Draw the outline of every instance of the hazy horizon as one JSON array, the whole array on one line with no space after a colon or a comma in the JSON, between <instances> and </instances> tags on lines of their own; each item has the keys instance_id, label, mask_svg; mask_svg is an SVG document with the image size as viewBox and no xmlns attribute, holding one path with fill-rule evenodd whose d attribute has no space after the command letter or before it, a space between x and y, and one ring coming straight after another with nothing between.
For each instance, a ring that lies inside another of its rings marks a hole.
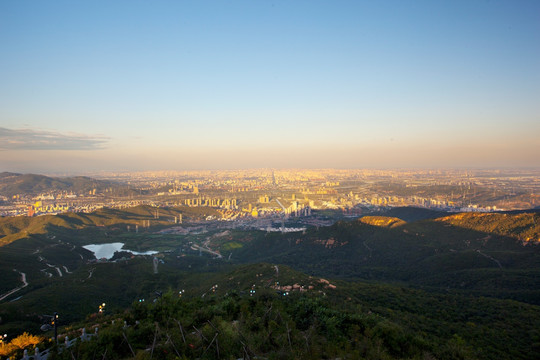
<instances>
[{"instance_id":1,"label":"hazy horizon","mask_svg":"<svg viewBox=\"0 0 540 360\"><path fill-rule=\"evenodd\" d=\"M42 173L114 171L287 168L540 168L540 2L534 1L466 2L402 1L368 2L345 1L203 2L78 2L60 1L29 3L10 0L0 3L0 41L2 45L0 95L0 171Z\"/></svg>"}]
</instances>

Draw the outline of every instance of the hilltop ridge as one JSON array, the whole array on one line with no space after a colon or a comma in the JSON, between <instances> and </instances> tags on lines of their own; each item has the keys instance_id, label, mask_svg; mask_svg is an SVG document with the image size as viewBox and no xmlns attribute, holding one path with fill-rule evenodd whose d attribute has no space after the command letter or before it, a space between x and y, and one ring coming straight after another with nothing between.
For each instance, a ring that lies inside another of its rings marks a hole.
<instances>
[{"instance_id":1,"label":"hilltop ridge","mask_svg":"<svg viewBox=\"0 0 540 360\"><path fill-rule=\"evenodd\" d=\"M35 195L45 192L58 191L87 192L95 189L102 190L119 184L108 180L98 180L85 176L63 177L51 177L43 175L33 174L25 174L6 172L0 173L0 195L10 197L18 194Z\"/></svg>"}]
</instances>

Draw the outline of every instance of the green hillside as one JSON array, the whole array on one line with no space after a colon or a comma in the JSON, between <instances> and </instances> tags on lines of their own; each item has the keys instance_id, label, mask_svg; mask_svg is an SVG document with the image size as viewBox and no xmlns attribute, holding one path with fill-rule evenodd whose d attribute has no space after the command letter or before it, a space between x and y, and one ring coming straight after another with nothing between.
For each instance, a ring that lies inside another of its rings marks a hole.
<instances>
[{"instance_id":1,"label":"green hillside","mask_svg":"<svg viewBox=\"0 0 540 360\"><path fill-rule=\"evenodd\" d=\"M184 219L200 220L214 210L206 208L159 208L159 219L155 219L157 207L141 206L123 210L105 209L89 214L65 214L54 216L0 218L0 232L5 245L0 247L0 295L15 291L0 301L0 333L38 332L45 315L58 310L65 326L90 326L100 319L95 316L98 305L105 302L112 319L124 318L133 327L125 333L139 359L148 356L144 350L153 347L157 321L159 329L154 348L181 357L219 358L211 341L217 328L222 358L241 358L244 345L239 345L238 338L250 349L250 356L289 358L425 358L533 359L540 347L540 333L536 330L540 319L540 247L535 241L523 241L524 234L536 233L537 213L496 214L479 217L458 214L409 222L396 217L371 216L296 233L234 230L187 234L162 233L158 231L173 226L173 218L181 212ZM160 250L158 273L153 272L153 256L116 255L117 262L99 262L82 245L121 242L135 251ZM134 355L116 342L122 328L104 325L104 337L78 348L76 358L93 358L86 352L108 347L111 358L128 358ZM199 329L207 339L197 336L184 343L175 320L179 320L192 333ZM141 224L142 220L151 222L150 228L140 227L140 232L128 231L127 225ZM223 254L222 258L199 251L195 245L208 247ZM140 299L146 300L126 312L126 308ZM140 334L134 325L135 320L140 322ZM155 307L163 303L167 313ZM161 299L155 293L170 293ZM27 283L23 288L23 273Z\"/></svg>"},{"instance_id":2,"label":"green hillside","mask_svg":"<svg viewBox=\"0 0 540 360\"><path fill-rule=\"evenodd\" d=\"M462 213L436 219L445 223L474 230L483 232L489 234L494 234L512 237L533 244L540 243L540 211L532 212L510 213Z\"/></svg>"},{"instance_id":3,"label":"green hillside","mask_svg":"<svg viewBox=\"0 0 540 360\"><path fill-rule=\"evenodd\" d=\"M417 359L534 359L540 340L536 326L540 321L540 307L511 301L450 294L439 294L390 285L365 282L349 282L309 276L286 267L263 263L231 268L209 273L165 271L156 275L150 272L150 263L132 263L101 264L103 274L96 273L87 284L74 280L67 292L59 287L40 293L42 301L51 302L56 296L62 319L73 320L70 312L85 307L89 320L61 329L60 334L67 333L72 337L80 327L90 328L99 323L100 335L95 341L81 344L58 358L92 358L98 350L99 358L107 348L107 358L142 358L150 358L145 349L154 348L153 356L160 358L240 358L244 350L251 356L292 359L301 358L357 358L390 359L404 358ZM29 301L21 299L18 305L4 305L2 317L14 317L9 310L28 311ZM106 302L109 316L104 318L97 315L97 305ZM282 288L298 285L285 296ZM216 335L220 353L211 343ZM125 294L126 299L120 302L118 294ZM130 311L123 310L133 301ZM156 291L166 291L161 298ZM130 327L122 328L125 320ZM117 325L110 325L113 318Z\"/></svg>"},{"instance_id":4,"label":"green hillside","mask_svg":"<svg viewBox=\"0 0 540 360\"><path fill-rule=\"evenodd\" d=\"M537 234L538 228L531 214L502 215L484 216L484 228L469 220L476 219L468 214L463 215L458 214L444 218L424 220L410 223L398 222L395 218L367 217L351 222L340 222L330 227L309 230L305 233L282 234L268 233L239 234L235 240L244 245L234 251L231 258L250 262L265 261L286 264L313 274L385 281L396 281L422 287L458 291L480 295L508 298L540 304L540 247L536 241L523 242L519 239L525 234ZM486 224L501 224L501 229L489 233ZM516 227L505 226L501 219Z\"/></svg>"}]
</instances>

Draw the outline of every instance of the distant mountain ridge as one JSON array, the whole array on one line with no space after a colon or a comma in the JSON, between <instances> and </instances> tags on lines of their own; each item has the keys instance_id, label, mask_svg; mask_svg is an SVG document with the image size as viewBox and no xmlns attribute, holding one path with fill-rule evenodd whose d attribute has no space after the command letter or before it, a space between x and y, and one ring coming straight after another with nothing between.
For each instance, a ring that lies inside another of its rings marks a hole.
<instances>
[{"instance_id":1,"label":"distant mountain ridge","mask_svg":"<svg viewBox=\"0 0 540 360\"><path fill-rule=\"evenodd\" d=\"M44 175L34 174L23 174L8 172L2 172L0 175L0 195L10 197L17 194L28 195L34 195L54 191L72 191L76 193L81 192L87 192L95 189L99 191L113 186L117 186L119 183L103 180L99 180L84 176L64 177L49 177Z\"/></svg>"}]
</instances>

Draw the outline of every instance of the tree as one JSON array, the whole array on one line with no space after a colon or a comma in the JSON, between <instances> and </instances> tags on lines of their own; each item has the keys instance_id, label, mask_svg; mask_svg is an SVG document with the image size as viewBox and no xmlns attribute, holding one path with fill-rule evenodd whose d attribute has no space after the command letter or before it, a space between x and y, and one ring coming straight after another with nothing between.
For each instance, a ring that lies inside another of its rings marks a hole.
<instances>
[{"instance_id":1,"label":"tree","mask_svg":"<svg viewBox=\"0 0 540 360\"><path fill-rule=\"evenodd\" d=\"M19 349L24 350L25 348L32 347L32 348L43 341L44 339L43 337L29 334L25 332L21 335L20 335L12 340L10 344Z\"/></svg>"}]
</instances>

